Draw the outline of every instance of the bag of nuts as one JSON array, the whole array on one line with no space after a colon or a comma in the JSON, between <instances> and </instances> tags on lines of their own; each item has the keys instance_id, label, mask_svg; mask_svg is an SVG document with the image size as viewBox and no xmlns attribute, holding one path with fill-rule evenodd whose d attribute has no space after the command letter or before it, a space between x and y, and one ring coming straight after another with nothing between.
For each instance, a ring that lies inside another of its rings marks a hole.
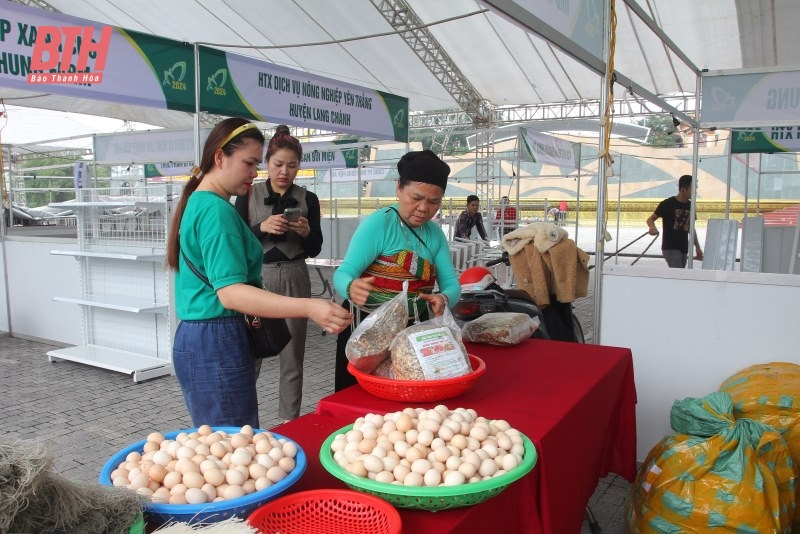
<instances>
[{"instance_id":1,"label":"bag of nuts","mask_svg":"<svg viewBox=\"0 0 800 534\"><path fill-rule=\"evenodd\" d=\"M405 328L409 320L407 298L408 282L404 282L402 291L390 300L382 304L357 326L346 343L345 353L350 363L362 372L370 373L385 359L390 355L389 346L396 335Z\"/></svg>"},{"instance_id":2,"label":"bag of nuts","mask_svg":"<svg viewBox=\"0 0 800 534\"><path fill-rule=\"evenodd\" d=\"M505 346L512 346L520 343L525 339L531 337L538 328L541 320L537 317L531 317L524 313L510 312L486 314L467 323L463 327L463 336L465 341Z\"/></svg>"},{"instance_id":3,"label":"bag of nuts","mask_svg":"<svg viewBox=\"0 0 800 534\"><path fill-rule=\"evenodd\" d=\"M467 352L461 338L461 330L447 307L442 316L405 328L395 337L390 346L392 367L394 378L404 380L435 380L465 375L472 371Z\"/></svg>"}]
</instances>

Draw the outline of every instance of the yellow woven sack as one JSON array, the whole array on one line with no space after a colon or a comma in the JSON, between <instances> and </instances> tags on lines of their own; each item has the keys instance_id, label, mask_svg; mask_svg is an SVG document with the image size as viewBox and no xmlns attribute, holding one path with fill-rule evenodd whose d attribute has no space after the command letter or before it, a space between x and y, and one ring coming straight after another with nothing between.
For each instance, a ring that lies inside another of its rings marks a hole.
<instances>
[{"instance_id":1,"label":"yellow woven sack","mask_svg":"<svg viewBox=\"0 0 800 534\"><path fill-rule=\"evenodd\" d=\"M744 533L789 533L796 506L794 483L798 473L781 434L761 423L746 419L733 420L731 399L727 394L717 392L700 399L689 398L674 403L671 414L672 429L677 432L666 437L653 448L637 473L626 506L628 528L630 533L704 533L716 531Z\"/></svg>"},{"instance_id":2,"label":"yellow woven sack","mask_svg":"<svg viewBox=\"0 0 800 534\"><path fill-rule=\"evenodd\" d=\"M773 362L754 365L740 371L724 381L718 390L729 393L733 402L733 413L735 418L749 418L765 424L781 432L788 445L794 463L800 466L800 365L786 362ZM800 512L795 515L793 532L800 533ZM800 503L800 482L796 486L796 497Z\"/></svg>"},{"instance_id":3,"label":"yellow woven sack","mask_svg":"<svg viewBox=\"0 0 800 534\"><path fill-rule=\"evenodd\" d=\"M764 423L783 433L795 463L800 464L800 365L786 362L771 362L773 363L753 365L735 374L722 383L719 390L729 394L733 402L733 413L735 418L745 417Z\"/></svg>"}]
</instances>

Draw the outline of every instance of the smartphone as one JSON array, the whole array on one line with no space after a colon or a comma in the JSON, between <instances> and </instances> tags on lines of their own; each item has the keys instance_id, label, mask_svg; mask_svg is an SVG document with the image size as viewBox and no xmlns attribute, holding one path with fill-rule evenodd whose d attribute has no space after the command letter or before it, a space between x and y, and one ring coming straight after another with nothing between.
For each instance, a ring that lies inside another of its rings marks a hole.
<instances>
[{"instance_id":1,"label":"smartphone","mask_svg":"<svg viewBox=\"0 0 800 534\"><path fill-rule=\"evenodd\" d=\"M283 215L286 220L291 222L296 221L299 219L302 213L302 208L286 208L283 213Z\"/></svg>"}]
</instances>

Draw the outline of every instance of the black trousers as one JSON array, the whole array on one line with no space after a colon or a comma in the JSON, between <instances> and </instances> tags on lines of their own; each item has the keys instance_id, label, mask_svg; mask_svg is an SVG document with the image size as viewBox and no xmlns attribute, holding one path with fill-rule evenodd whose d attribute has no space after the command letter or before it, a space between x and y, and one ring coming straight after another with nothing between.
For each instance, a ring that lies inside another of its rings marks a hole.
<instances>
[{"instance_id":1,"label":"black trousers","mask_svg":"<svg viewBox=\"0 0 800 534\"><path fill-rule=\"evenodd\" d=\"M339 333L337 337L335 372L335 391L339 391L357 383L356 378L351 374L347 370L348 361L345 350L346 345L352 333L353 326L349 326ZM347 299L341 304L345 309L350 310L350 304ZM367 314L362 312L361 319L365 318Z\"/></svg>"}]
</instances>

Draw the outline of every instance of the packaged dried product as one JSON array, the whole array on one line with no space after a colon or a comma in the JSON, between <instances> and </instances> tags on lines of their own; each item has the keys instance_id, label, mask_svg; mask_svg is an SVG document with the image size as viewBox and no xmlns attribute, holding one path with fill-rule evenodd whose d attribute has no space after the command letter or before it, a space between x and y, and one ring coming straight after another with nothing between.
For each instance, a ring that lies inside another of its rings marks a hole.
<instances>
[{"instance_id":1,"label":"packaged dried product","mask_svg":"<svg viewBox=\"0 0 800 534\"><path fill-rule=\"evenodd\" d=\"M505 346L515 345L532 336L540 324L538 317L531 317L524 313L510 312L486 314L465 324L462 329L463 339L470 342L482 343Z\"/></svg>"},{"instance_id":2,"label":"packaged dried product","mask_svg":"<svg viewBox=\"0 0 800 534\"><path fill-rule=\"evenodd\" d=\"M398 333L390 346L392 367L394 378L404 380L435 380L465 375L471 371L468 354L461 338L461 331L448 309L443 316L411 326Z\"/></svg>"},{"instance_id":3,"label":"packaged dried product","mask_svg":"<svg viewBox=\"0 0 800 534\"><path fill-rule=\"evenodd\" d=\"M371 372L385 359L390 355L389 346L396 335L406 327L409 319L407 299L407 281L403 287L403 291L371 312L355 329L346 343L345 353L350 363L358 369L364 372Z\"/></svg>"},{"instance_id":4,"label":"packaged dried product","mask_svg":"<svg viewBox=\"0 0 800 534\"><path fill-rule=\"evenodd\" d=\"M384 378L394 379L394 373L392 367L391 357L386 358L372 371L372 375Z\"/></svg>"}]
</instances>

